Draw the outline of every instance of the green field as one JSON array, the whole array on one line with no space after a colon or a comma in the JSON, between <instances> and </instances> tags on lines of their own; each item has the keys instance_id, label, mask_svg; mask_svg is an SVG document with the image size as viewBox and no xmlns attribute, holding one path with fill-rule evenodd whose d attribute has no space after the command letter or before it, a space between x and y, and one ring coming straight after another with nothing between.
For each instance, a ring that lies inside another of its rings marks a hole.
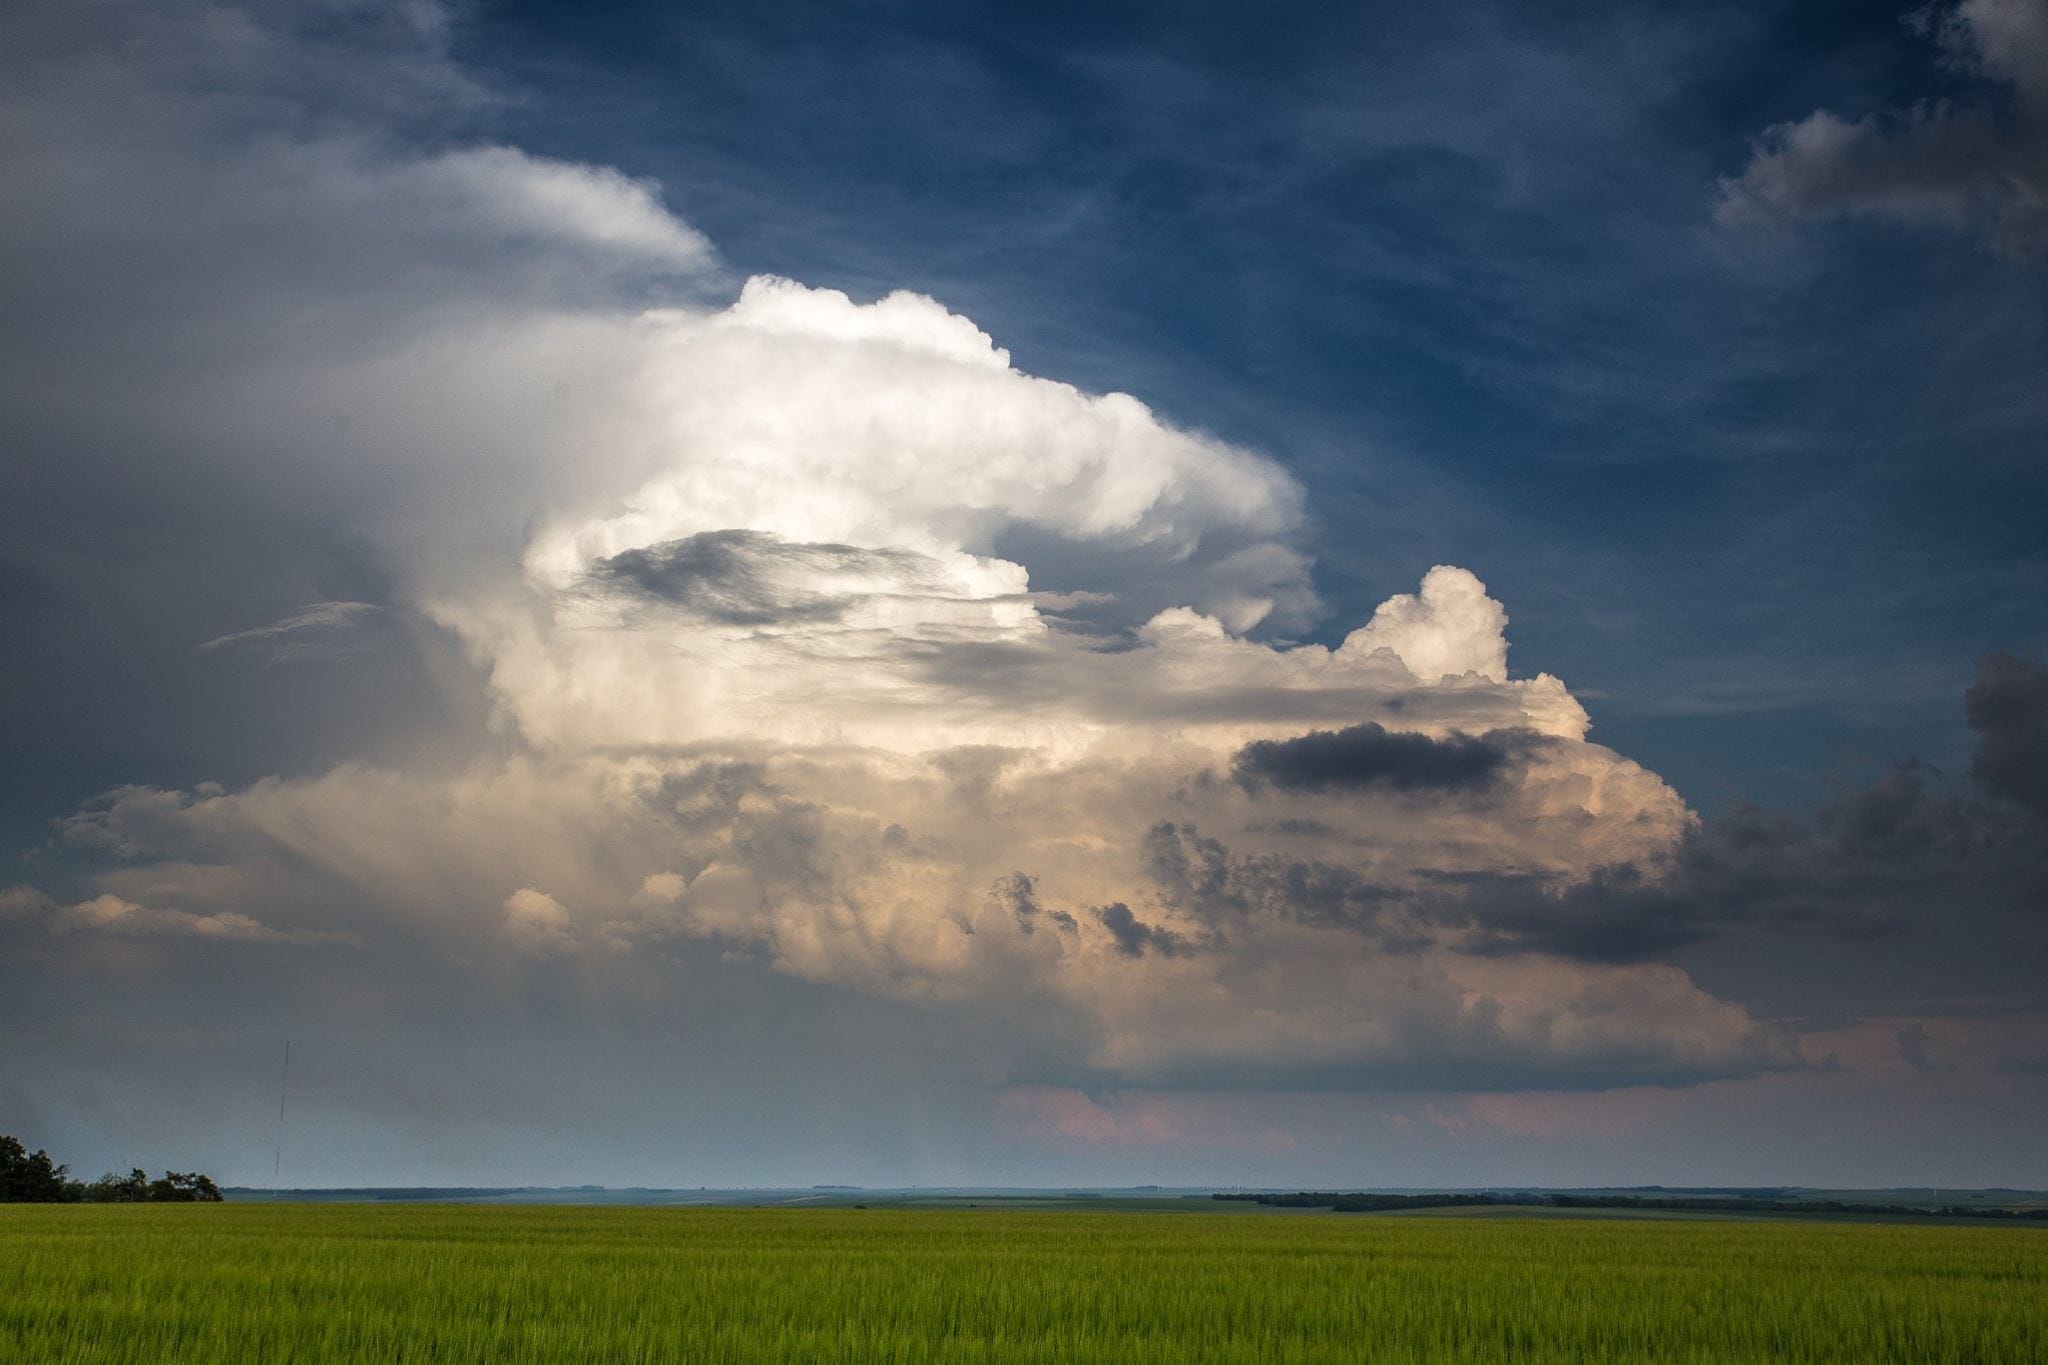
<instances>
[{"instance_id":1,"label":"green field","mask_svg":"<svg viewBox=\"0 0 2048 1365\"><path fill-rule=\"evenodd\" d=\"M308 1205L0 1206L0 1359L30 1361L1050 1360L1093 1361L2035 1361L2048 1360L2048 1230L1766 1222L1382 1218L1365 1216L1243 1217L1082 1212Z\"/></svg>"}]
</instances>

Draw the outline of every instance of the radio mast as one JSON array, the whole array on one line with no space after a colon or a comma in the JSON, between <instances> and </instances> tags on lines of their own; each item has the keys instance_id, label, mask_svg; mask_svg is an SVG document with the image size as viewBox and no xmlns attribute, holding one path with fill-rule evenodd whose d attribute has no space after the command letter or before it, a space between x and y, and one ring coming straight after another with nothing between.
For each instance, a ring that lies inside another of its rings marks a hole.
<instances>
[{"instance_id":1,"label":"radio mast","mask_svg":"<svg viewBox=\"0 0 2048 1365\"><path fill-rule=\"evenodd\" d=\"M289 1070L290 1045L288 1037L284 1045L283 1065L281 1073L277 1139L274 1161L273 1184L273 1193L277 1193L281 1164L282 1139L284 1130L285 1109Z\"/></svg>"}]
</instances>

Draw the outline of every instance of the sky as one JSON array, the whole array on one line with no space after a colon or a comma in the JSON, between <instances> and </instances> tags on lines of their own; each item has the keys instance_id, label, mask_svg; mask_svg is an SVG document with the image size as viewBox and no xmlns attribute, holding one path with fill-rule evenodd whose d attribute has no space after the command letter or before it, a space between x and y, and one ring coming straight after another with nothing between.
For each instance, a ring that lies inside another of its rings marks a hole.
<instances>
[{"instance_id":1,"label":"sky","mask_svg":"<svg viewBox=\"0 0 2048 1365\"><path fill-rule=\"evenodd\" d=\"M2048 1185L2048 34L2046 3L1246 7L20 0L0 26L0 1127L86 1172L166 1165L249 1185Z\"/></svg>"}]
</instances>

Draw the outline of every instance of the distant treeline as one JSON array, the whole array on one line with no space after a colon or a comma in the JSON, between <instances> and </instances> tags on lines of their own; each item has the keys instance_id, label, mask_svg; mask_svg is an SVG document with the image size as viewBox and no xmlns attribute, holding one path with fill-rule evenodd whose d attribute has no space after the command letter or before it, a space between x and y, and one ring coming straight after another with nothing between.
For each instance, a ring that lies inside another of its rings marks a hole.
<instances>
[{"instance_id":1,"label":"distant treeline","mask_svg":"<svg viewBox=\"0 0 2048 1365\"><path fill-rule=\"evenodd\" d=\"M321 1187L314 1189L279 1190L269 1187L229 1186L224 1191L239 1198L260 1196L269 1198L288 1197L296 1200L307 1198L348 1202L384 1201L395 1202L443 1202L490 1199L526 1195L606 1193L605 1186L571 1186L481 1187Z\"/></svg>"},{"instance_id":2,"label":"distant treeline","mask_svg":"<svg viewBox=\"0 0 2048 1365\"><path fill-rule=\"evenodd\" d=\"M30 1152L13 1136L0 1135L0 1203L88 1203L219 1202L223 1196L213 1180L204 1174L171 1172L153 1181L140 1167L123 1176L109 1173L89 1183L68 1178L68 1165L54 1163L45 1150Z\"/></svg>"},{"instance_id":3,"label":"distant treeline","mask_svg":"<svg viewBox=\"0 0 2048 1365\"><path fill-rule=\"evenodd\" d=\"M1251 1202L1274 1207L1305 1208L1332 1208L1339 1212L1377 1212L1403 1209L1497 1205L1527 1200L1512 1201L1489 1194L1427 1194L1411 1195L1329 1192L1269 1193L1231 1192L1213 1194L1215 1200Z\"/></svg>"},{"instance_id":4,"label":"distant treeline","mask_svg":"<svg viewBox=\"0 0 2048 1365\"><path fill-rule=\"evenodd\" d=\"M1329 1208L1337 1212L1382 1212L1395 1210L1484 1206L1543 1206L1559 1208L1616 1209L1754 1214L1771 1213L1846 1215L1905 1215L2048 1221L2048 1206L2022 1209L1981 1205L1918 1205L1859 1203L1825 1200L1762 1199L1750 1197L1658 1197L1556 1193L1484 1193L1394 1194L1319 1192L1275 1193L1227 1192L1212 1195L1215 1200L1251 1202L1272 1207Z\"/></svg>"}]
</instances>

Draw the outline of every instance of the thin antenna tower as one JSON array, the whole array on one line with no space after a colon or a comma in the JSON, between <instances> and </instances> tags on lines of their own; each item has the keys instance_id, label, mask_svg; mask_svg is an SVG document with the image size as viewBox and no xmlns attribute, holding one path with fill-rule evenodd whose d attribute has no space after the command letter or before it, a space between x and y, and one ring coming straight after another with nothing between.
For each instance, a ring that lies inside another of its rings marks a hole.
<instances>
[{"instance_id":1,"label":"thin antenna tower","mask_svg":"<svg viewBox=\"0 0 2048 1365\"><path fill-rule=\"evenodd\" d=\"M274 1160L273 1185L273 1193L277 1192L281 1166L282 1139L284 1130L285 1109L289 1070L290 1044L287 1037L284 1047L283 1067L281 1074L277 1142Z\"/></svg>"}]
</instances>

